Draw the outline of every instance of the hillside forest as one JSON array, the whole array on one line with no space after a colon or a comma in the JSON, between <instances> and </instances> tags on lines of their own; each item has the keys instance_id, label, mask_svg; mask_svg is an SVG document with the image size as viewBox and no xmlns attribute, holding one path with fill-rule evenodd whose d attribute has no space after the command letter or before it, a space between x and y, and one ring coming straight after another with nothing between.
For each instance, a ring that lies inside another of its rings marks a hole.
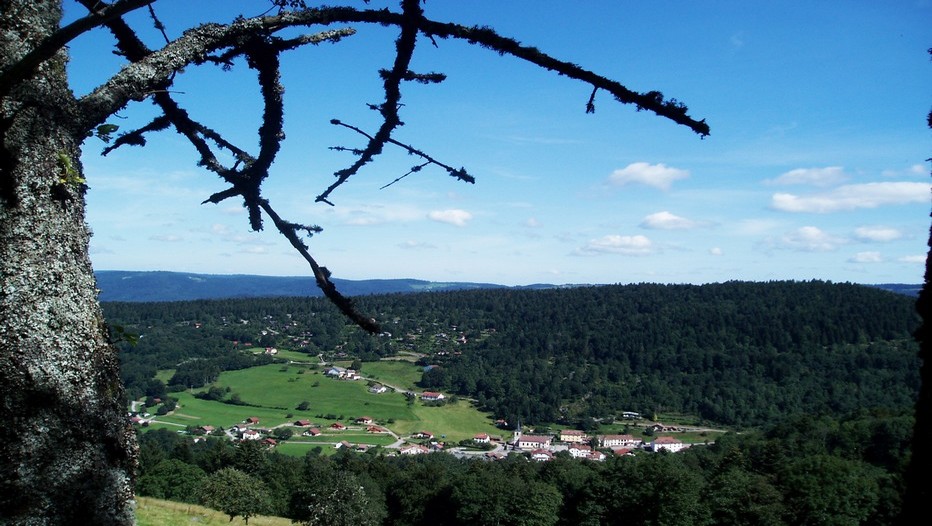
<instances>
[{"instance_id":1,"label":"hillside forest","mask_svg":"<svg viewBox=\"0 0 932 526\"><path fill-rule=\"evenodd\" d=\"M710 285L627 285L538 290L484 290L357 297L358 308L379 318L386 332L372 337L351 326L324 300L288 298L104 305L114 340L122 347L123 375L131 399L188 390L205 394L221 373L275 362L270 354L237 352L242 347L276 347L297 351L319 360L364 363L389 357L416 360L422 366L421 387L457 395L495 418L531 425L596 429L627 411L693 414L698 421L732 430L709 443L677 452L610 456L603 462L579 460L558 452L551 462L529 462L526 456L512 454L495 461L456 458L446 454L396 456L379 447L366 451L310 449L305 456L284 455L255 441L234 442L213 435L199 441L165 428L141 432L138 494L183 502L205 502L205 488L232 487L255 498L251 509L307 524L410 525L518 524L527 525L663 525L898 524L918 380L917 346L910 335L918 325L912 298L864 286L818 282L729 283Z\"/></svg>"},{"instance_id":2,"label":"hillside forest","mask_svg":"<svg viewBox=\"0 0 932 526\"><path fill-rule=\"evenodd\" d=\"M322 299L288 298L150 303L105 303L107 321L123 333L140 336L121 343L123 379L132 399L160 389L157 370L174 369L168 388L197 388L215 381L220 372L269 363L272 358L232 352L237 346L282 347L325 358L371 361L401 353L416 353L424 366L432 365L421 380L422 386L474 399L480 409L513 423L582 422L612 417L624 411L688 413L710 423L739 427L760 425L789 414L843 414L862 409L911 407L919 387L917 347L911 336L919 322L911 298L865 286L819 282L728 283L709 285L640 285L585 287L531 291L502 289L358 297L358 307L380 319L386 332L376 338L357 331Z\"/></svg>"}]
</instances>

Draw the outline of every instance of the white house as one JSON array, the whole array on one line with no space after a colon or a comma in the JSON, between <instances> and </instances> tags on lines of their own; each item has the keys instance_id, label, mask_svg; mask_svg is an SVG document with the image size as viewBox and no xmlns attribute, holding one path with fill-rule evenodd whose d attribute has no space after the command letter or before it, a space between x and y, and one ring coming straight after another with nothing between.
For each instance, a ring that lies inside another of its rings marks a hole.
<instances>
[{"instance_id":1,"label":"white house","mask_svg":"<svg viewBox=\"0 0 932 526\"><path fill-rule=\"evenodd\" d=\"M629 448L638 447L642 442L642 441L629 434L623 434L619 435L604 435L600 437L601 447L610 448Z\"/></svg>"},{"instance_id":2,"label":"white house","mask_svg":"<svg viewBox=\"0 0 932 526\"><path fill-rule=\"evenodd\" d=\"M523 435L517 439L516 446L520 449L528 450L547 449L551 446L552 441L552 437L548 436Z\"/></svg>"},{"instance_id":3,"label":"white house","mask_svg":"<svg viewBox=\"0 0 932 526\"><path fill-rule=\"evenodd\" d=\"M421 396L423 401L438 401L444 399L444 394L437 392L423 392Z\"/></svg>"},{"instance_id":4,"label":"white house","mask_svg":"<svg viewBox=\"0 0 932 526\"><path fill-rule=\"evenodd\" d=\"M591 454L593 452L591 447L587 445L575 444L570 446L568 450L569 454L574 458L588 458Z\"/></svg>"},{"instance_id":5,"label":"white house","mask_svg":"<svg viewBox=\"0 0 932 526\"><path fill-rule=\"evenodd\" d=\"M568 429L560 431L560 441L570 443L582 443L587 442L588 438L583 431Z\"/></svg>"},{"instance_id":6,"label":"white house","mask_svg":"<svg viewBox=\"0 0 932 526\"><path fill-rule=\"evenodd\" d=\"M342 378L346 373L346 369L339 367L334 366L327 369L324 373L327 376L337 378Z\"/></svg>"},{"instance_id":7,"label":"white house","mask_svg":"<svg viewBox=\"0 0 932 526\"><path fill-rule=\"evenodd\" d=\"M530 452L530 456L531 460L538 462L542 462L549 461L553 459L553 454L548 450L543 449L539 449Z\"/></svg>"},{"instance_id":8,"label":"white house","mask_svg":"<svg viewBox=\"0 0 932 526\"><path fill-rule=\"evenodd\" d=\"M248 429L243 431L241 436L242 440L257 440L261 438L261 434L257 431L252 429Z\"/></svg>"},{"instance_id":9,"label":"white house","mask_svg":"<svg viewBox=\"0 0 932 526\"><path fill-rule=\"evenodd\" d=\"M678 452L690 446L671 436L661 436L652 441L650 447L652 451L657 452L661 450L666 450L672 453Z\"/></svg>"},{"instance_id":10,"label":"white house","mask_svg":"<svg viewBox=\"0 0 932 526\"><path fill-rule=\"evenodd\" d=\"M407 446L400 448L399 453L403 455L413 455L429 453L431 451L428 448L418 444L412 444Z\"/></svg>"},{"instance_id":11,"label":"white house","mask_svg":"<svg viewBox=\"0 0 932 526\"><path fill-rule=\"evenodd\" d=\"M485 433L478 433L480 434L476 434L473 438L473 441L477 443L490 444L491 440L489 435Z\"/></svg>"}]
</instances>

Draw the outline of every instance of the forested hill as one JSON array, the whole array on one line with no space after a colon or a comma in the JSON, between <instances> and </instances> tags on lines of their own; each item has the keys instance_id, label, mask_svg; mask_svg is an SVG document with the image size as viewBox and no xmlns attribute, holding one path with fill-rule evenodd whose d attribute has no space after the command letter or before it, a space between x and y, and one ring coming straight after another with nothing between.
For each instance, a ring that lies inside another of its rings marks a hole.
<instances>
[{"instance_id":1,"label":"forested hill","mask_svg":"<svg viewBox=\"0 0 932 526\"><path fill-rule=\"evenodd\" d=\"M124 350L124 378L131 387L154 375L155 369L195 364L206 382L229 364L233 339L334 356L338 352L366 360L401 351L423 352L422 365L438 365L424 374L423 386L470 397L498 417L530 423L563 421L579 423L630 411L652 414L655 410L694 413L711 422L751 426L794 413L837 415L868 408L904 409L912 406L918 387L917 346L910 336L919 323L910 297L864 286L821 282L728 283L709 285L632 285L543 290L492 289L421 294L399 294L356 298L360 309L377 317L391 336L370 337L348 327L332 306L319 299L226 300L152 304L104 304L109 322L145 334L138 345ZM208 360L186 360L197 355Z\"/></svg>"},{"instance_id":2,"label":"forested hill","mask_svg":"<svg viewBox=\"0 0 932 526\"><path fill-rule=\"evenodd\" d=\"M432 300L429 312L458 312L451 322L471 333L494 328L458 355L437 356L433 361L444 367L425 376L426 385L472 395L497 414L530 421L579 420L588 417L600 418L627 409L649 414L655 411L681 411L696 414L711 421L732 424L757 424L793 412L838 414L866 407L911 407L918 389L917 347L910 336L919 324L911 298L859 285L812 282L732 283L698 286L637 285L529 292L515 291L477 291ZM411 308L418 308L419 301L411 297Z\"/></svg>"},{"instance_id":3,"label":"forested hill","mask_svg":"<svg viewBox=\"0 0 932 526\"><path fill-rule=\"evenodd\" d=\"M128 271L104 270L95 272L100 294L100 301L107 302L125 301L140 302L183 301L205 299L291 297L323 297L312 276L219 275L161 271ZM334 283L344 295L355 296L381 294L431 292L461 290L510 288L532 290L575 287L580 285L535 284L524 286L508 287L500 284L467 282L438 282L413 279L384 279L350 280L333 278ZM905 284L880 284L872 286L913 296L917 295L921 285Z\"/></svg>"},{"instance_id":4,"label":"forested hill","mask_svg":"<svg viewBox=\"0 0 932 526\"><path fill-rule=\"evenodd\" d=\"M105 302L118 301L130 301L143 302L260 297L322 297L323 295L312 276L217 275L159 271L144 272L130 271L95 271L101 300ZM460 282L434 282L412 279L387 279L349 280L333 279L339 290L346 295L351 296L407 292L418 292L483 288L505 288L501 285ZM553 285L543 285L539 287L549 288Z\"/></svg>"}]
</instances>

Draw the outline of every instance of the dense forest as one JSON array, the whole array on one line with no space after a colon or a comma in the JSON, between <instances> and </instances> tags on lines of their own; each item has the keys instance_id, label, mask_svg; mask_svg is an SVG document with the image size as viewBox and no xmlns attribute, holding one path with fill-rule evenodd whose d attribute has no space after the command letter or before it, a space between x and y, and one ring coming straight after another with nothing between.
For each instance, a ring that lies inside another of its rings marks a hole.
<instances>
[{"instance_id":1,"label":"dense forest","mask_svg":"<svg viewBox=\"0 0 932 526\"><path fill-rule=\"evenodd\" d=\"M266 451L257 441L232 442L214 437L193 445L189 438L168 430L154 430L140 436L141 475L136 489L141 495L186 502L209 501L210 488L232 488L237 496L252 495L252 511L284 516L305 524L337 525L443 526L503 524L546 526L623 525L680 526L721 525L773 526L785 524L899 525L903 469L907 460L912 423L910 416L875 412L832 418L793 417L759 431L725 435L709 446L695 446L682 452L610 457L605 463L575 460L560 452L552 462L530 463L524 455L510 455L501 461L461 460L445 453L399 457L381 456L376 448L361 454L342 449L332 456L322 456L319 448L300 459Z\"/></svg>"},{"instance_id":2,"label":"dense forest","mask_svg":"<svg viewBox=\"0 0 932 526\"><path fill-rule=\"evenodd\" d=\"M537 290L501 289L357 297L358 308L380 319L386 332L372 337L352 327L333 307L321 299L289 298L151 303L105 303L104 309L115 340L122 346L123 379L132 398L209 384L221 371L247 367L272 359L230 351L247 346L276 346L334 358L371 360L401 352L418 352L422 365L436 365L423 374L422 385L474 399L480 408L514 423L570 422L583 426L625 411L691 413L706 421L734 426L757 426L792 414L837 415L877 408L900 410L911 408L919 385L917 347L910 335L918 325L912 298L865 286L816 282L734 282L698 286L645 284ZM166 386L154 377L158 369L176 370Z\"/></svg>"}]
</instances>

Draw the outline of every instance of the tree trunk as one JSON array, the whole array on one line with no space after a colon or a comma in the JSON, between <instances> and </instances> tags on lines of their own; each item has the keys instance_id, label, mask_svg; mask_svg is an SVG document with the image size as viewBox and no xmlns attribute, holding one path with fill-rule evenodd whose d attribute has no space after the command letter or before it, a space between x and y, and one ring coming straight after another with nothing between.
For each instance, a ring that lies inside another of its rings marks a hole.
<instances>
[{"instance_id":1,"label":"tree trunk","mask_svg":"<svg viewBox=\"0 0 932 526\"><path fill-rule=\"evenodd\" d=\"M14 524L133 524L132 478L136 460L135 439L126 415L115 347L108 342L88 253L89 232L84 219L84 186L77 152L82 134L74 129L74 98L67 86L64 53L43 64L38 71L0 100L0 342L0 522ZM61 1L0 0L0 68L5 68L58 26L61 14Z\"/></svg>"}]
</instances>

